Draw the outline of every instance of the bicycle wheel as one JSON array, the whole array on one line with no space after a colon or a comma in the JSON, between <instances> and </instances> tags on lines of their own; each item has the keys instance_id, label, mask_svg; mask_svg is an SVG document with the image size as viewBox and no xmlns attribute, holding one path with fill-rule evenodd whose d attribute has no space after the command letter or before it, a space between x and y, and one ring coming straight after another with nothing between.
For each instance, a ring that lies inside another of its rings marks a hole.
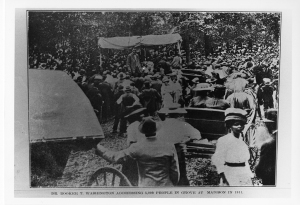
<instances>
[{"instance_id":1,"label":"bicycle wheel","mask_svg":"<svg viewBox=\"0 0 300 205\"><path fill-rule=\"evenodd\" d=\"M130 182L125 175L116 169L111 167L103 167L96 171L91 177L89 181L88 186L95 187L113 187L128 186L132 186Z\"/></svg>"}]
</instances>

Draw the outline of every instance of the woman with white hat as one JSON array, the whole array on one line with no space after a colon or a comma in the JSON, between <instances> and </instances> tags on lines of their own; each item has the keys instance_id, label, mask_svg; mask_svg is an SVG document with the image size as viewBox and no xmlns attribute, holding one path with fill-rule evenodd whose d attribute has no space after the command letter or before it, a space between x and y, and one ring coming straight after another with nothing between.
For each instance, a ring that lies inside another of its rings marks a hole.
<instances>
[{"instance_id":1,"label":"woman with white hat","mask_svg":"<svg viewBox=\"0 0 300 205\"><path fill-rule=\"evenodd\" d=\"M196 107L203 108L207 107L205 105L206 101L210 99L208 96L208 92L213 90L209 83L200 83L196 85L196 86L193 90L195 97L192 98L189 104L189 107Z\"/></svg>"},{"instance_id":2,"label":"woman with white hat","mask_svg":"<svg viewBox=\"0 0 300 205\"><path fill-rule=\"evenodd\" d=\"M174 102L174 100L172 96L174 93L174 91L171 85L170 84L170 80L166 75L162 80L163 83L161 88L161 92L162 102L163 100L162 105L163 108L165 104L168 103Z\"/></svg>"},{"instance_id":3,"label":"woman with white hat","mask_svg":"<svg viewBox=\"0 0 300 205\"><path fill-rule=\"evenodd\" d=\"M218 139L217 144L216 150L212 158L212 163L216 166L218 174L220 175L221 181L220 185L227 186L253 186L251 178L253 177L253 173L251 172L250 167L248 161L250 159L250 155L248 147L243 140L242 135L243 130L247 120L246 116L247 112L241 109L235 108L228 108L225 112L225 124L229 131L228 134Z\"/></svg>"}]
</instances>

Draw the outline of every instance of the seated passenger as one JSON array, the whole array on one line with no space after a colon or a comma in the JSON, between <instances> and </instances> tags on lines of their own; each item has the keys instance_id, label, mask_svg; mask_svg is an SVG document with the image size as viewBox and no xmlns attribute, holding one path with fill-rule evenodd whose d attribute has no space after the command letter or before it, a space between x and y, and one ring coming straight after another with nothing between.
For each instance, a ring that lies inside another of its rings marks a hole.
<instances>
[{"instance_id":1,"label":"seated passenger","mask_svg":"<svg viewBox=\"0 0 300 205\"><path fill-rule=\"evenodd\" d=\"M210 88L210 84L206 83L199 83L193 90L194 92L194 96L196 96L192 98L190 102L189 107L193 107L204 108L206 107L205 102L210 99L208 96L208 92L213 90L211 86Z\"/></svg>"},{"instance_id":2,"label":"seated passenger","mask_svg":"<svg viewBox=\"0 0 300 205\"><path fill-rule=\"evenodd\" d=\"M225 92L226 87L215 85L214 88L213 95L214 97L207 100L205 104L206 108L217 109L225 110L230 107L230 105L227 101L223 99Z\"/></svg>"}]
</instances>

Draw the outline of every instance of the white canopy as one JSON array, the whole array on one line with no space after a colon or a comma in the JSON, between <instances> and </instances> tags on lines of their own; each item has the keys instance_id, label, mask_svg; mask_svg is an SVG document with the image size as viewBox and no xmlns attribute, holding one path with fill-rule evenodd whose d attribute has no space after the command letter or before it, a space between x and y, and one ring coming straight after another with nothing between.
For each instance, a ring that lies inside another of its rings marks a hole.
<instances>
[{"instance_id":1,"label":"white canopy","mask_svg":"<svg viewBox=\"0 0 300 205\"><path fill-rule=\"evenodd\" d=\"M139 45L149 46L156 45L164 45L176 43L183 40L179 34L167 34L165 35L153 35L141 36L121 37L105 38L101 37L98 42L99 47L103 48L116 49L124 49Z\"/></svg>"},{"instance_id":2,"label":"white canopy","mask_svg":"<svg viewBox=\"0 0 300 205\"><path fill-rule=\"evenodd\" d=\"M29 128L30 140L31 142L55 140L75 139L79 137L104 138L103 132L89 100L77 84L63 71L43 70L29 69Z\"/></svg>"}]
</instances>

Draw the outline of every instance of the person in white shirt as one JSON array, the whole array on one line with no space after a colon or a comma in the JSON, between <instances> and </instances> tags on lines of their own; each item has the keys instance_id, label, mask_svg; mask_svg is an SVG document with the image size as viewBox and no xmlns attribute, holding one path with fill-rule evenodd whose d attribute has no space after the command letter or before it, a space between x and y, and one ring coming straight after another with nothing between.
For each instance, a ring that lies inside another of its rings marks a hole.
<instances>
[{"instance_id":1,"label":"person in white shirt","mask_svg":"<svg viewBox=\"0 0 300 205\"><path fill-rule=\"evenodd\" d=\"M254 176L250 168L248 161L250 158L250 153L248 147L242 138L242 132L247 119L246 116L247 112L241 109L235 108L228 108L225 112L225 122L226 126L229 130L228 134L218 139L215 152L211 159L213 164L217 167L217 171L221 178L220 183L221 186L253 186L252 179Z\"/></svg>"}]
</instances>

